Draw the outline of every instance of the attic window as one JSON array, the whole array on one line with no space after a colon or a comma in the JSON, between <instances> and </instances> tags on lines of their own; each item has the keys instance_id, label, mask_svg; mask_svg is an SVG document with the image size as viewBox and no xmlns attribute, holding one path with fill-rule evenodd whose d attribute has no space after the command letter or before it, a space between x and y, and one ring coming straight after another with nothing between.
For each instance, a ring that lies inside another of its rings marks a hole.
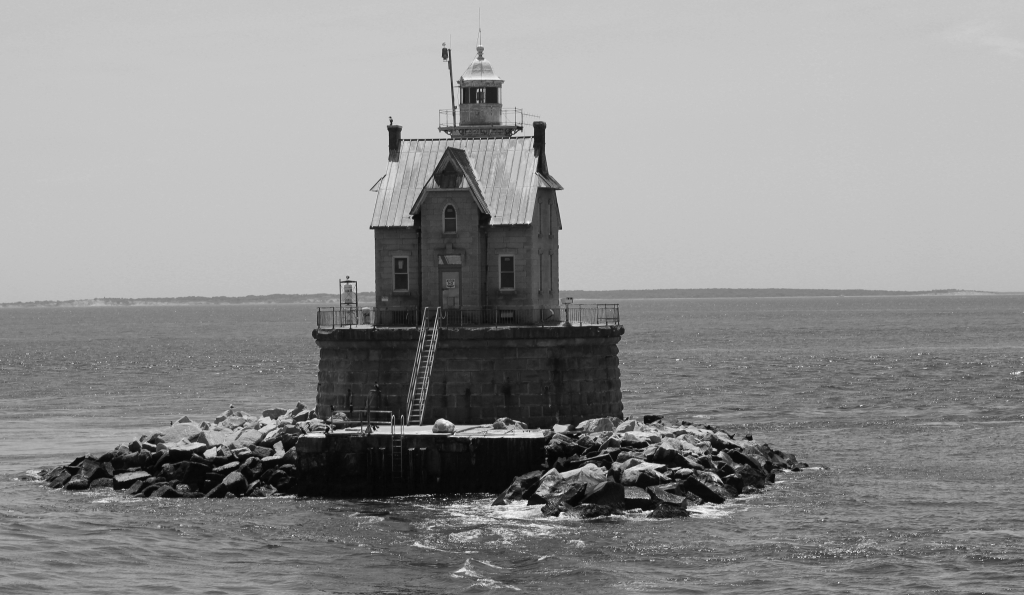
<instances>
[{"instance_id":1,"label":"attic window","mask_svg":"<svg viewBox=\"0 0 1024 595\"><path fill-rule=\"evenodd\" d=\"M447 167L441 172L435 176L435 180L440 188L459 188L462 184L462 177L458 171L452 163L449 163Z\"/></svg>"},{"instance_id":2,"label":"attic window","mask_svg":"<svg viewBox=\"0 0 1024 595\"><path fill-rule=\"evenodd\" d=\"M451 205L447 205L444 210L443 225L443 233L457 233L457 217L455 208Z\"/></svg>"}]
</instances>

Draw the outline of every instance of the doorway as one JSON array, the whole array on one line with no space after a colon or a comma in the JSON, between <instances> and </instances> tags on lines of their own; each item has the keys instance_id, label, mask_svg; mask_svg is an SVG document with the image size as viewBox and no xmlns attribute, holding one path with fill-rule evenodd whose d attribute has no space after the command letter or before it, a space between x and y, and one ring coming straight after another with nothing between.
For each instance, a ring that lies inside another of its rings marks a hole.
<instances>
[{"instance_id":1,"label":"doorway","mask_svg":"<svg viewBox=\"0 0 1024 595\"><path fill-rule=\"evenodd\" d=\"M443 269L439 271L440 281L441 305L444 310L457 310L461 308L461 269Z\"/></svg>"}]
</instances>

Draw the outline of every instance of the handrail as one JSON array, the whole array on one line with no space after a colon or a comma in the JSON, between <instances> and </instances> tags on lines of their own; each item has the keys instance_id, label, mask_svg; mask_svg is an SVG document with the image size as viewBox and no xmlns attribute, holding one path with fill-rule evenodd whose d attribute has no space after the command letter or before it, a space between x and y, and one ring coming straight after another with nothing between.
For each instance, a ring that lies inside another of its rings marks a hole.
<instances>
[{"instance_id":1,"label":"handrail","mask_svg":"<svg viewBox=\"0 0 1024 595\"><path fill-rule=\"evenodd\" d=\"M435 356L439 332L439 328L441 317L441 308L438 308L435 317L431 338L431 343L427 355L426 369L424 372L424 382L421 390L422 398L419 409L420 411L418 425L422 425L423 417L425 413L427 398L429 394L429 389L431 374Z\"/></svg>"},{"instance_id":2,"label":"handrail","mask_svg":"<svg viewBox=\"0 0 1024 595\"><path fill-rule=\"evenodd\" d=\"M545 308L526 306L467 306L449 309L441 308L441 327L556 326L560 324L608 326L620 325L619 304L564 304ZM370 317L374 327L422 327L422 321L416 322L418 311L414 308L373 308ZM317 328L323 330L349 326L351 313L334 308L321 307L317 313ZM422 316L426 317L433 308L424 308Z\"/></svg>"},{"instance_id":3,"label":"handrail","mask_svg":"<svg viewBox=\"0 0 1024 595\"><path fill-rule=\"evenodd\" d=\"M425 339L429 308L424 308L423 318L421 323L417 347L412 370L411 379L408 391L407 402L407 418L411 423L413 407L415 402L415 393L423 346Z\"/></svg>"}]
</instances>

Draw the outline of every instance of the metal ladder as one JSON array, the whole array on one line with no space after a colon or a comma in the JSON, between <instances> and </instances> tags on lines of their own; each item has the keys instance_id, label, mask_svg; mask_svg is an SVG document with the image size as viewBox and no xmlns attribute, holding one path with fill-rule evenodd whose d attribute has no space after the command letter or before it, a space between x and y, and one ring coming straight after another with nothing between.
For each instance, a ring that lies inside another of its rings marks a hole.
<instances>
[{"instance_id":1,"label":"metal ladder","mask_svg":"<svg viewBox=\"0 0 1024 595\"><path fill-rule=\"evenodd\" d=\"M441 308L437 308L433 314L433 320L431 325L430 308L425 308L423 316L407 399L408 407L407 419L409 424L422 425L438 337L441 314Z\"/></svg>"},{"instance_id":2,"label":"metal ladder","mask_svg":"<svg viewBox=\"0 0 1024 595\"><path fill-rule=\"evenodd\" d=\"M402 416L397 419L401 427L400 433L396 433L396 418L392 414L391 419L391 478L392 482L399 482L402 478L402 474L403 464L402 455L404 444L405 416Z\"/></svg>"}]
</instances>

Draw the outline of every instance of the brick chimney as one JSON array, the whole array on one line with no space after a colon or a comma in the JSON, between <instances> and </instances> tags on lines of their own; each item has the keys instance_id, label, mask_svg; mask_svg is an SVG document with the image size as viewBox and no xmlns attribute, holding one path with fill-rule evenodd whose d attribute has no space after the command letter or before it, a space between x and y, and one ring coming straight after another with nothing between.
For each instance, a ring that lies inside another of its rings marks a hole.
<instances>
[{"instance_id":1,"label":"brick chimney","mask_svg":"<svg viewBox=\"0 0 1024 595\"><path fill-rule=\"evenodd\" d=\"M389 161L398 161L398 158L401 146L401 137L402 125L387 125L389 140Z\"/></svg>"},{"instance_id":2,"label":"brick chimney","mask_svg":"<svg viewBox=\"0 0 1024 595\"><path fill-rule=\"evenodd\" d=\"M549 174L546 161L546 123L542 121L533 121L534 135L534 147L535 155L538 160L537 171L545 175Z\"/></svg>"}]
</instances>

